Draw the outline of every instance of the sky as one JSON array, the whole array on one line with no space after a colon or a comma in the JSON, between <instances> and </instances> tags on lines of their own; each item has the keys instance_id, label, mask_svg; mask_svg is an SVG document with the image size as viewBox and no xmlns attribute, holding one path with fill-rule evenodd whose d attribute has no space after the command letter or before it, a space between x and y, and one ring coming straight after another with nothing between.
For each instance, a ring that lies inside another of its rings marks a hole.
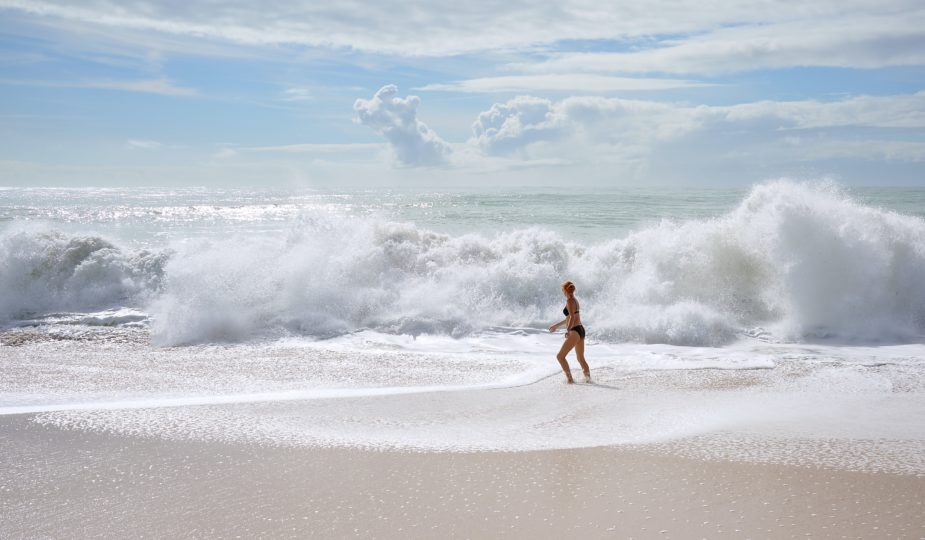
<instances>
[{"instance_id":1,"label":"sky","mask_svg":"<svg viewBox=\"0 0 925 540\"><path fill-rule=\"evenodd\" d=\"M0 0L0 186L132 186L153 185L417 187L466 186L742 186L773 178L832 179L850 185L925 185L925 4L919 0L855 0L775 1L657 0L636 2L483 0L448 2L412 0L300 2L276 0L62 1Z\"/></svg>"}]
</instances>

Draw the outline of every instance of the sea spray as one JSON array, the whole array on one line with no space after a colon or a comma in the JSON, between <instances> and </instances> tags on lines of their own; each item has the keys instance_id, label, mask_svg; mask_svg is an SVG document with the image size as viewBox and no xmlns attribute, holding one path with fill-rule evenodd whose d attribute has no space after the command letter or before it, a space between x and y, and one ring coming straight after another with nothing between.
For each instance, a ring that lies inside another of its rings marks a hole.
<instances>
[{"instance_id":1,"label":"sea spray","mask_svg":"<svg viewBox=\"0 0 925 540\"><path fill-rule=\"evenodd\" d=\"M71 236L56 232L29 227L8 231L0 237L0 321L45 314L57 311L88 311L134 304L143 304L150 296L158 293L163 275L163 266L170 253L146 251L126 252L99 236Z\"/></svg>"},{"instance_id":2,"label":"sea spray","mask_svg":"<svg viewBox=\"0 0 925 540\"><path fill-rule=\"evenodd\" d=\"M746 229L754 242L764 245L768 261L775 273L776 288L771 292L781 299L779 332L794 339L811 336L869 339L901 339L921 336L925 328L925 220L855 204L834 185L811 187L806 185L778 182L756 187L729 219Z\"/></svg>"},{"instance_id":3,"label":"sea spray","mask_svg":"<svg viewBox=\"0 0 925 540\"><path fill-rule=\"evenodd\" d=\"M563 301L557 287L566 277L577 283L584 321L593 340L723 346L750 328L761 327L778 339L795 340L823 337L876 341L914 339L925 333L925 221L859 204L833 185L777 181L756 186L733 211L707 220L661 221L592 245L578 242L539 226L493 234L441 234L414 224L307 209L285 234L235 234L223 239L191 239L174 243L170 252L130 251L98 236L72 236L46 231L9 231L0 236L0 318L65 309L78 311L125 306L145 309L153 316L152 339L161 345L244 340L290 334L325 338L365 329L392 334L463 336L501 327L543 328L559 317Z\"/></svg>"},{"instance_id":4,"label":"sea spray","mask_svg":"<svg viewBox=\"0 0 925 540\"><path fill-rule=\"evenodd\" d=\"M915 336L923 331L925 260L925 226L922 220L861 206L833 187L777 182L756 187L735 211L711 220L663 223L599 245L583 246L537 227L487 237L478 235L446 236L405 224L363 219L307 217L287 239L246 243L239 239L197 247L195 254L180 255L169 264L167 293L154 305L154 337L165 344L241 338L278 328L323 337L364 328L387 332L461 335L495 326L539 326L558 317L558 285L565 276L578 282L585 316L597 339L696 345L722 345L746 328L763 324L787 339L821 335L863 339L894 339Z\"/></svg>"},{"instance_id":5,"label":"sea spray","mask_svg":"<svg viewBox=\"0 0 925 540\"><path fill-rule=\"evenodd\" d=\"M492 239L471 235L452 237L423 230L409 224L316 216L306 219L287 238L233 239L222 242L205 242L181 252L167 266L168 281L165 293L151 306L155 317L153 333L158 342L174 344L221 339L243 339L257 333L282 329L315 336L329 336L364 328L400 333L435 333L459 336L490 326L535 324L542 317L570 257L568 248L557 235L539 230L518 231Z\"/></svg>"}]
</instances>

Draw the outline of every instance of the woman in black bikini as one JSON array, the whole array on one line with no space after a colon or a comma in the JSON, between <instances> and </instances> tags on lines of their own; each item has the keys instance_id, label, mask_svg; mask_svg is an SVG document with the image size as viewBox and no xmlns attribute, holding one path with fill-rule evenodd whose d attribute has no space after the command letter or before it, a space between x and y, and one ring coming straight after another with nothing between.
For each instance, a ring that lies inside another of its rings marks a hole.
<instances>
[{"instance_id":1,"label":"woman in black bikini","mask_svg":"<svg viewBox=\"0 0 925 540\"><path fill-rule=\"evenodd\" d=\"M557 356L559 362L567 378L569 384L574 383L566 357L569 351L574 348L580 365L583 371L585 382L590 382L590 369L584 357L584 350L585 330L581 322L578 303L574 296L576 288L572 281L567 281L562 284L562 290L567 299L567 303L563 311L565 319L549 327L549 332L555 332L560 326L565 325L567 329L565 340Z\"/></svg>"}]
</instances>

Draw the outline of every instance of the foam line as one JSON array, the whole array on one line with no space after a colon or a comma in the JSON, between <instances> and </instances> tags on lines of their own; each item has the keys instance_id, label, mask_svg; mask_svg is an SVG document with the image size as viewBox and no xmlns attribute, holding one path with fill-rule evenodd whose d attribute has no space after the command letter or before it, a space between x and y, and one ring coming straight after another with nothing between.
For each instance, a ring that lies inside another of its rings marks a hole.
<instances>
[{"instance_id":1,"label":"foam line","mask_svg":"<svg viewBox=\"0 0 925 540\"><path fill-rule=\"evenodd\" d=\"M12 406L0 407L0 416L10 415L68 411L92 411L182 407L291 401L301 401L390 396L444 392L508 389L534 385L555 375L559 371L526 381L508 380L504 382L475 385L437 385L402 387L319 389L265 392L242 394L135 399L73 403Z\"/></svg>"}]
</instances>

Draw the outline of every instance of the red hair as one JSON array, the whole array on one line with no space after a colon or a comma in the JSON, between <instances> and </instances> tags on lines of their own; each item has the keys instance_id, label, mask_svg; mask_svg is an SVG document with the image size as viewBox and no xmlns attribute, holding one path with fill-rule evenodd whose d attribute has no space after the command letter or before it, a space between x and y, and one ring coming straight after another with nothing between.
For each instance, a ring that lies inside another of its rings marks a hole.
<instances>
[{"instance_id":1,"label":"red hair","mask_svg":"<svg viewBox=\"0 0 925 540\"><path fill-rule=\"evenodd\" d=\"M561 286L562 290L570 294L574 293L576 289L576 287L572 281L565 281Z\"/></svg>"}]
</instances>

